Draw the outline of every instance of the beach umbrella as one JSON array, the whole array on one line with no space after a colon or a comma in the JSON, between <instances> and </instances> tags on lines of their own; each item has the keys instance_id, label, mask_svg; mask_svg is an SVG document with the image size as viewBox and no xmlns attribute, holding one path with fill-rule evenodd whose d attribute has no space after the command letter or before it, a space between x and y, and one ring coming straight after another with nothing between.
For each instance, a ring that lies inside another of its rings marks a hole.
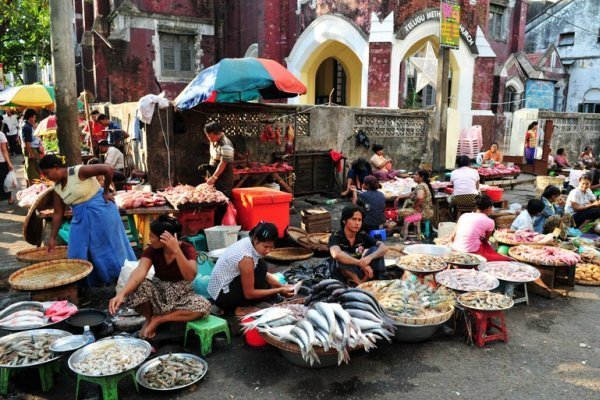
<instances>
[{"instance_id":1,"label":"beach umbrella","mask_svg":"<svg viewBox=\"0 0 600 400\"><path fill-rule=\"evenodd\" d=\"M43 85L35 82L34 84L11 87L5 90L0 92L0 106L7 107L21 107L44 108L54 108L55 96L54 87ZM83 106L83 103L78 100L78 107L80 110Z\"/></svg>"},{"instance_id":2,"label":"beach umbrella","mask_svg":"<svg viewBox=\"0 0 600 400\"><path fill-rule=\"evenodd\" d=\"M175 100L177 107L181 109L189 109L203 102L221 102L226 103L256 100L261 98L266 99L278 99L292 97L306 93L306 86L282 65L273 60L258 58L249 58L229 59L225 58L216 64L201 71L197 77L179 94Z\"/></svg>"},{"instance_id":3,"label":"beach umbrella","mask_svg":"<svg viewBox=\"0 0 600 400\"><path fill-rule=\"evenodd\" d=\"M34 135L39 136L49 135L53 134L56 135L57 131L57 123L55 115L52 115L39 122L34 132Z\"/></svg>"}]
</instances>

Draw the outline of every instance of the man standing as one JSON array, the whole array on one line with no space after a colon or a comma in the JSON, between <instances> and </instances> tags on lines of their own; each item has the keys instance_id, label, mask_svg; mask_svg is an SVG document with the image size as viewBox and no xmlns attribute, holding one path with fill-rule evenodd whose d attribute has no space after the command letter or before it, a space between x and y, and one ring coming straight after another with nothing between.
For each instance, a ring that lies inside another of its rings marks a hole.
<instances>
[{"instance_id":1,"label":"man standing","mask_svg":"<svg viewBox=\"0 0 600 400\"><path fill-rule=\"evenodd\" d=\"M224 135L222 126L216 122L209 122L204 128L206 136L209 142L210 150L210 160L208 165L200 167L201 172L206 175L210 174L206 182L209 185L213 186L220 191L231 200L231 196L234 182L233 168L234 154L234 148L232 142ZM227 204L216 208L214 220L215 225L220 225L227 210Z\"/></svg>"},{"instance_id":2,"label":"man standing","mask_svg":"<svg viewBox=\"0 0 600 400\"><path fill-rule=\"evenodd\" d=\"M23 116L24 122L22 130L22 140L25 163L25 167L28 187L34 183L34 180L39 180L41 176L37 163L40 158L40 154L41 140L33 135L35 127L37 126L36 119L36 112L32 109L26 109Z\"/></svg>"},{"instance_id":3,"label":"man standing","mask_svg":"<svg viewBox=\"0 0 600 400\"><path fill-rule=\"evenodd\" d=\"M12 109L8 109L4 117L4 122L8 128L8 133L6 134L9 146L10 155L22 154L21 147L18 142L18 118Z\"/></svg>"}]
</instances>

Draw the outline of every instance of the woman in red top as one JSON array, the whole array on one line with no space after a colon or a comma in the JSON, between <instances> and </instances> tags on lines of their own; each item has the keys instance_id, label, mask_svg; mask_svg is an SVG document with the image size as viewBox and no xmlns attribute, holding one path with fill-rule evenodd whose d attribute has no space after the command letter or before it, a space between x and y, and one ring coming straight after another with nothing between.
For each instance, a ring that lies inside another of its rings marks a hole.
<instances>
[{"instance_id":1,"label":"woman in red top","mask_svg":"<svg viewBox=\"0 0 600 400\"><path fill-rule=\"evenodd\" d=\"M209 315L211 305L209 301L194 293L192 284L197 272L196 251L191 244L177 241L177 236L181 231L181 226L177 220L164 216L150 224L150 245L143 253L137 268L133 271L124 287L109 303L109 312L114 315L120 306L124 302L146 318L146 322L140 331L140 337L149 338L154 337L158 326L166 322L185 322L195 320ZM145 279L152 265L155 270L155 277L151 280Z\"/></svg>"}]
</instances>

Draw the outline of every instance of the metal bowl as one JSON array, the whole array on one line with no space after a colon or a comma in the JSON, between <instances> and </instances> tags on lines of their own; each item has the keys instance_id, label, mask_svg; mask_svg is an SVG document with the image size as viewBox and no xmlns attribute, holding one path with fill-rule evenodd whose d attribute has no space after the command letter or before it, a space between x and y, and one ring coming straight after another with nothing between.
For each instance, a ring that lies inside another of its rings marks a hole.
<instances>
[{"instance_id":1,"label":"metal bowl","mask_svg":"<svg viewBox=\"0 0 600 400\"><path fill-rule=\"evenodd\" d=\"M107 376L116 375L135 368L143 362L151 353L151 344L141 339L129 338L115 338L96 342L86 346L78 350L69 357L68 364L69 368L74 372L81 375L90 377ZM130 365L127 369L112 374L102 375L92 375L77 369L76 365L81 362L94 353L103 351L111 347L115 347L124 352L126 352L128 348L134 347L143 349L145 354L143 358L139 363Z\"/></svg>"},{"instance_id":2,"label":"metal bowl","mask_svg":"<svg viewBox=\"0 0 600 400\"><path fill-rule=\"evenodd\" d=\"M89 308L81 309L76 313L72 315L64 322L68 325L76 330L83 332L84 326L89 326L91 331L96 335L98 335L102 329L105 321L108 319L108 315L105 311Z\"/></svg>"},{"instance_id":3,"label":"metal bowl","mask_svg":"<svg viewBox=\"0 0 600 400\"><path fill-rule=\"evenodd\" d=\"M33 336L52 335L57 335L63 337L72 335L71 333L66 331L53 329L40 329L28 331L15 333L0 338L0 345L3 345L11 343L15 340L20 338ZM63 354L55 354L55 357L44 361L32 363L24 365L13 366L7 365L0 365L0 367L5 368L23 368L41 365L51 362L61 357Z\"/></svg>"},{"instance_id":4,"label":"metal bowl","mask_svg":"<svg viewBox=\"0 0 600 400\"><path fill-rule=\"evenodd\" d=\"M203 378L206 374L208 369L208 365L203 359L198 356L192 354L186 353L172 353L174 354L165 355L146 361L138 370L136 374L136 379L140 385L148 389L159 391L168 391L175 390L187 387L197 382ZM158 364L160 360L170 356L175 356L183 358L193 359L200 362L203 366L203 372L200 377L193 381L183 385L180 385L169 388L155 388L149 385L144 376L150 369Z\"/></svg>"},{"instance_id":5,"label":"metal bowl","mask_svg":"<svg viewBox=\"0 0 600 400\"><path fill-rule=\"evenodd\" d=\"M88 344L92 343L92 339L82 335L72 335L60 338L51 343L50 348L53 352L63 353L73 351L78 349Z\"/></svg>"},{"instance_id":6,"label":"metal bowl","mask_svg":"<svg viewBox=\"0 0 600 400\"><path fill-rule=\"evenodd\" d=\"M439 324L427 325L407 325L396 323L395 326L395 334L393 338L394 341L403 342L419 342L427 340L434 336L439 329L445 322Z\"/></svg>"},{"instance_id":7,"label":"metal bowl","mask_svg":"<svg viewBox=\"0 0 600 400\"><path fill-rule=\"evenodd\" d=\"M331 354L319 355L320 363L316 362L311 366L309 362L305 361L300 353L288 351L282 349L278 349L284 358L294 365L305 368L316 369L326 368L336 366L338 362L338 354Z\"/></svg>"},{"instance_id":8,"label":"metal bowl","mask_svg":"<svg viewBox=\"0 0 600 400\"><path fill-rule=\"evenodd\" d=\"M408 246L403 250L405 254L422 254L434 256L443 256L451 253L453 251L448 247L436 245L424 244L417 244Z\"/></svg>"}]
</instances>

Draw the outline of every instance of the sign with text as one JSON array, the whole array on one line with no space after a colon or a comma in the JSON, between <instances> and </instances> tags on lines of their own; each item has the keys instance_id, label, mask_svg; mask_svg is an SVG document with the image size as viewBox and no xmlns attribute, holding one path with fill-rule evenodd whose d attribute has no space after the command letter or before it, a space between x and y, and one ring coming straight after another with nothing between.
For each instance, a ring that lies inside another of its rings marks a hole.
<instances>
[{"instance_id":1,"label":"sign with text","mask_svg":"<svg viewBox=\"0 0 600 400\"><path fill-rule=\"evenodd\" d=\"M461 30L460 21L460 6L456 0L441 0L440 27L440 43L442 47L446 47L456 49L458 49Z\"/></svg>"},{"instance_id":2,"label":"sign with text","mask_svg":"<svg viewBox=\"0 0 600 400\"><path fill-rule=\"evenodd\" d=\"M541 80L528 80L526 84L525 95L525 108L544 109L552 110L554 105L554 82Z\"/></svg>"}]
</instances>

